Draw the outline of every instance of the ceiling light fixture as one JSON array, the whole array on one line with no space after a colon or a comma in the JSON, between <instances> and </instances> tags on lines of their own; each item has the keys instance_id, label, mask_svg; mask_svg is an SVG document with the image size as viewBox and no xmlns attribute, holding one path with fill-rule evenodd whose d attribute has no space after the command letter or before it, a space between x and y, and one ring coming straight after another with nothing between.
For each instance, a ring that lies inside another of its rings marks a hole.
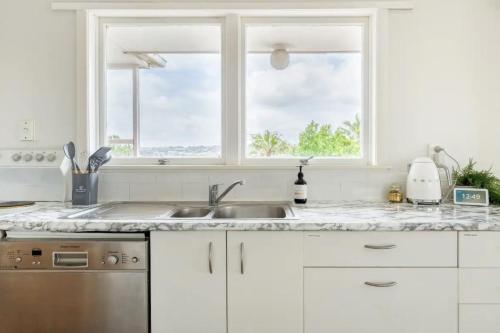
<instances>
[{"instance_id":1,"label":"ceiling light fixture","mask_svg":"<svg viewBox=\"0 0 500 333\"><path fill-rule=\"evenodd\" d=\"M283 70L287 68L289 64L289 54L287 50L283 48L275 48L271 54L271 63L272 67L278 70Z\"/></svg>"}]
</instances>

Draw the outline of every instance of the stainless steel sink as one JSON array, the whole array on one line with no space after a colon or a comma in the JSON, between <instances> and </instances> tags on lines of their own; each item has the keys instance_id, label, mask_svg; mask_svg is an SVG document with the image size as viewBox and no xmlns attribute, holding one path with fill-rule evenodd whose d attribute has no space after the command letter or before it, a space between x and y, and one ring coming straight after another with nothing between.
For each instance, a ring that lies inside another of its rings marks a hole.
<instances>
[{"instance_id":1,"label":"stainless steel sink","mask_svg":"<svg viewBox=\"0 0 500 333\"><path fill-rule=\"evenodd\" d=\"M214 219L282 219L292 217L293 213L289 206L280 205L254 204L248 205L226 205L215 208L213 216Z\"/></svg>"},{"instance_id":2,"label":"stainless steel sink","mask_svg":"<svg viewBox=\"0 0 500 333\"><path fill-rule=\"evenodd\" d=\"M184 207L176 210L170 217L173 218L201 218L205 217L211 213L213 211L209 208L195 207Z\"/></svg>"},{"instance_id":3,"label":"stainless steel sink","mask_svg":"<svg viewBox=\"0 0 500 333\"><path fill-rule=\"evenodd\" d=\"M116 202L100 205L100 206L83 210L65 217L69 219L117 220L122 220L126 221L135 220L153 220L186 219L202 219L206 220L213 219L291 219L295 218L292 208L288 204L274 203L231 203L225 204L215 207L204 206L204 203L198 202L193 203L151 202Z\"/></svg>"}]
</instances>

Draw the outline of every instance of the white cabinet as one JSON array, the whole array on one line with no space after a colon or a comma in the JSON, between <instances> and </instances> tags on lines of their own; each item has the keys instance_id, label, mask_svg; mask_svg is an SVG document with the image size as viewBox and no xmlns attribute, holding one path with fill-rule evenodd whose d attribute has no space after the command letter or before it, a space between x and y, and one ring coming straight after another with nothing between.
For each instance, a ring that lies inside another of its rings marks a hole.
<instances>
[{"instance_id":1,"label":"white cabinet","mask_svg":"<svg viewBox=\"0 0 500 333\"><path fill-rule=\"evenodd\" d=\"M459 232L459 267L500 267L500 232L486 231L481 232Z\"/></svg>"},{"instance_id":2,"label":"white cabinet","mask_svg":"<svg viewBox=\"0 0 500 333\"><path fill-rule=\"evenodd\" d=\"M369 333L456 333L458 320L457 279L457 269L445 268L305 268L304 273L304 333Z\"/></svg>"},{"instance_id":3,"label":"white cabinet","mask_svg":"<svg viewBox=\"0 0 500 333\"><path fill-rule=\"evenodd\" d=\"M461 268L459 271L459 302L463 304L500 304L500 268ZM497 320L500 328L500 316Z\"/></svg>"},{"instance_id":4,"label":"white cabinet","mask_svg":"<svg viewBox=\"0 0 500 333\"><path fill-rule=\"evenodd\" d=\"M304 232L304 263L306 267L457 267L457 232L330 232Z\"/></svg>"},{"instance_id":5,"label":"white cabinet","mask_svg":"<svg viewBox=\"0 0 500 333\"><path fill-rule=\"evenodd\" d=\"M500 232L485 231L481 232L459 232L459 291L460 313L460 333L495 333L499 331L500 323Z\"/></svg>"},{"instance_id":6,"label":"white cabinet","mask_svg":"<svg viewBox=\"0 0 500 333\"><path fill-rule=\"evenodd\" d=\"M226 333L226 233L222 231L184 232L151 232L151 324L153 333Z\"/></svg>"},{"instance_id":7,"label":"white cabinet","mask_svg":"<svg viewBox=\"0 0 500 333\"><path fill-rule=\"evenodd\" d=\"M303 293L302 232L285 231L271 232L228 232L227 238L228 292L228 332L233 333L301 333L303 329L302 318Z\"/></svg>"},{"instance_id":8,"label":"white cabinet","mask_svg":"<svg viewBox=\"0 0 500 333\"><path fill-rule=\"evenodd\" d=\"M458 333L458 271L456 267L456 233L365 233L278 231L171 231L151 233L151 321L152 333L420 333ZM463 302L484 301L489 297L493 303L500 299L496 284L490 283L480 270L462 273L461 297ZM469 328L477 324L474 309L461 306L463 333L472 333ZM486 329L477 333L489 333L494 325L498 327L495 317L499 310L496 306L484 314ZM479 293L470 287L479 284L484 285L484 293Z\"/></svg>"},{"instance_id":9,"label":"white cabinet","mask_svg":"<svg viewBox=\"0 0 500 333\"><path fill-rule=\"evenodd\" d=\"M459 313L460 321L459 325L460 327L460 333L498 333L500 325L500 304L494 304L483 305L479 304L461 304Z\"/></svg>"}]
</instances>

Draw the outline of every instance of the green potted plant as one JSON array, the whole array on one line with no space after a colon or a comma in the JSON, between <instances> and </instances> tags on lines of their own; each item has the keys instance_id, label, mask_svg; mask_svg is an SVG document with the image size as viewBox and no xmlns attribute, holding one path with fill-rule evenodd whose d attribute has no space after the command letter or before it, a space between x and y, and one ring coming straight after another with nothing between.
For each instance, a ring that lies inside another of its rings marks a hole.
<instances>
[{"instance_id":1,"label":"green potted plant","mask_svg":"<svg viewBox=\"0 0 500 333\"><path fill-rule=\"evenodd\" d=\"M476 162L470 159L468 164L463 168L454 171L453 173L456 185L457 186L470 186L472 187L488 189L489 193L489 198L490 204L500 204L500 179L496 177L490 169L486 170L479 170L475 169Z\"/></svg>"}]
</instances>

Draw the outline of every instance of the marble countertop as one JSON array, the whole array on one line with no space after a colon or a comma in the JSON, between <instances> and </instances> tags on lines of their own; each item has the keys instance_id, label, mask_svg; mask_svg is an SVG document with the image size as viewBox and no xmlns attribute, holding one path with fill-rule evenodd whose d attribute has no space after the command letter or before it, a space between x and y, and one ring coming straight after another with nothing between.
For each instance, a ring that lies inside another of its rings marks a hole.
<instances>
[{"instance_id":1,"label":"marble countertop","mask_svg":"<svg viewBox=\"0 0 500 333\"><path fill-rule=\"evenodd\" d=\"M221 220L193 219L185 220L176 219L130 220L65 219L65 216L81 211L83 207L74 207L70 204L41 202L29 207L0 210L0 230L21 231L84 232L92 231L109 232L132 232L162 230L290 230L317 231L441 231L466 230L470 231L489 230L500 230L500 206L480 207L446 205L436 206L415 206L408 204L395 204L359 201L333 203L319 202L293 207L297 219L284 220L276 219L242 220L227 219Z\"/></svg>"}]
</instances>

